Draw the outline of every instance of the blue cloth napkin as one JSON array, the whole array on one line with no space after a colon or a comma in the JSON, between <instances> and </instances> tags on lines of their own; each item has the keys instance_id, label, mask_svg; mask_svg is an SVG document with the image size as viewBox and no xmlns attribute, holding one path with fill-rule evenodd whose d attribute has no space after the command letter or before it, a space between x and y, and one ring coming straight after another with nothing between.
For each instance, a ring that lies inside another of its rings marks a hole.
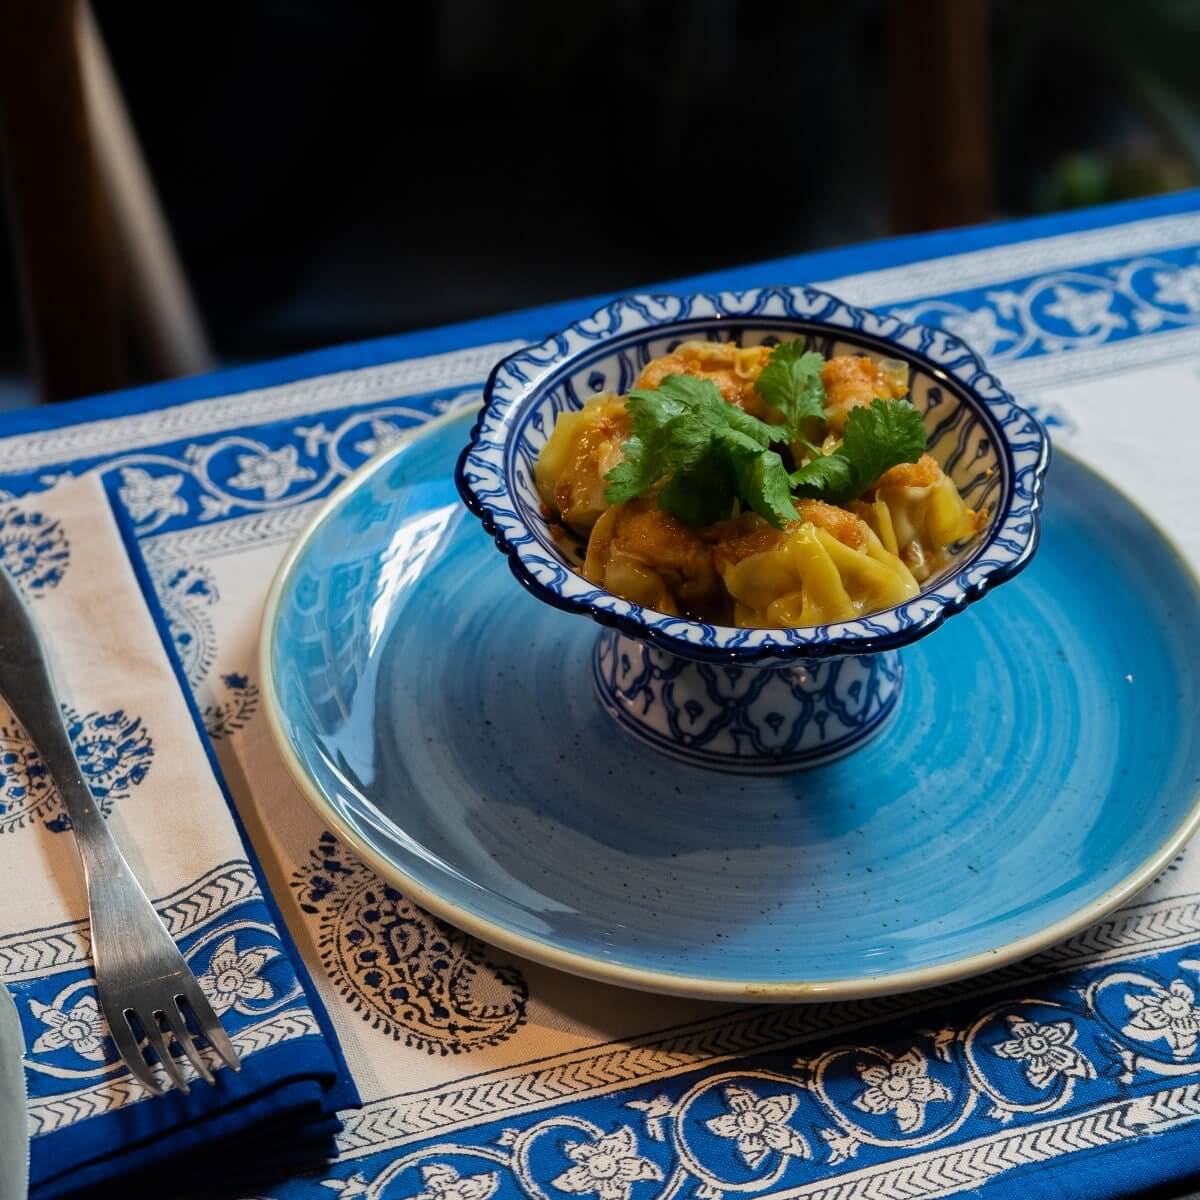
<instances>
[{"instance_id":1,"label":"blue cloth napkin","mask_svg":"<svg viewBox=\"0 0 1200 1200\"><path fill-rule=\"evenodd\" d=\"M242 1055L242 1071L218 1069L213 1087L196 1078L189 1096L175 1089L154 1097L133 1079L117 1055L97 1005L81 870L69 822L32 744L5 708L0 713L0 976L14 995L25 1034L33 1198L91 1195L116 1180L136 1190L138 1172L179 1191L199 1178L215 1190L317 1166L332 1153L337 1111L358 1102L336 1040L239 828L160 615L147 605L101 481L89 476L5 509L6 531L0 561L22 588L54 658L67 724L88 781L119 842ZM198 1163L199 1177L182 1169Z\"/></svg>"}]
</instances>

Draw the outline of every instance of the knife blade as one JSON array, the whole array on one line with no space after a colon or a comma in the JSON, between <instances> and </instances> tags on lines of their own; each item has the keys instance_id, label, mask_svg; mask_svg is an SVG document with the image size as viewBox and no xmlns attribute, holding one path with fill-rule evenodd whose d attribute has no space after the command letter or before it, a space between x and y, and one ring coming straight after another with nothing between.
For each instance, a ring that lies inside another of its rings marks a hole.
<instances>
[{"instance_id":1,"label":"knife blade","mask_svg":"<svg viewBox=\"0 0 1200 1200\"><path fill-rule=\"evenodd\" d=\"M0 1200L27 1200L29 1147L24 1068L24 1039L16 1006L8 990L0 983Z\"/></svg>"}]
</instances>

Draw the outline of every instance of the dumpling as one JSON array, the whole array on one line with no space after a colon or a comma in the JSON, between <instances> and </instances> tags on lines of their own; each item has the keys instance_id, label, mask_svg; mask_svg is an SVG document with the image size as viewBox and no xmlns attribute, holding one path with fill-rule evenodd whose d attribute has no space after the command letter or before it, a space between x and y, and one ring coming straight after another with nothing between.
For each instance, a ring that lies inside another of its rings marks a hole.
<instances>
[{"instance_id":1,"label":"dumpling","mask_svg":"<svg viewBox=\"0 0 1200 1200\"><path fill-rule=\"evenodd\" d=\"M657 388L665 377L672 375L686 375L709 380L717 387L725 400L762 419L768 419L773 412L760 397L754 387L757 377L770 359L771 348L766 346L742 348L727 342L688 341L683 343L671 353L647 363L635 385L640 388Z\"/></svg>"},{"instance_id":2,"label":"dumpling","mask_svg":"<svg viewBox=\"0 0 1200 1200\"><path fill-rule=\"evenodd\" d=\"M975 534L985 518L968 507L952 481L930 455L924 454L916 463L902 464L889 470L876 485L874 502L858 502L852 508L875 530L884 546L902 558L918 580L924 580L942 564L940 551Z\"/></svg>"},{"instance_id":3,"label":"dumpling","mask_svg":"<svg viewBox=\"0 0 1200 1200\"><path fill-rule=\"evenodd\" d=\"M591 398L580 410L561 413L534 466L535 483L543 503L567 525L585 535L605 510L606 474L621 461L621 446L628 434L631 422L622 397L605 394Z\"/></svg>"},{"instance_id":4,"label":"dumpling","mask_svg":"<svg viewBox=\"0 0 1200 1200\"><path fill-rule=\"evenodd\" d=\"M694 614L716 616L724 606L720 579L714 566L712 547L674 516L659 509L654 495L647 495L607 510L595 524L588 542L584 573L589 580L624 598L669 615Z\"/></svg>"},{"instance_id":5,"label":"dumpling","mask_svg":"<svg viewBox=\"0 0 1200 1200\"><path fill-rule=\"evenodd\" d=\"M908 394L908 369L906 364L898 360L886 359L879 361L866 356L841 355L832 358L822 367L821 376L826 395L825 414L827 423L833 431L840 434L852 408L870 404L873 399L900 399Z\"/></svg>"},{"instance_id":6,"label":"dumpling","mask_svg":"<svg viewBox=\"0 0 1200 1200\"><path fill-rule=\"evenodd\" d=\"M722 482L720 513L739 515L696 530L657 504L691 459L680 452L712 435L710 414L701 407L694 427L673 427L660 478L635 500L611 507L607 502L608 476L620 462L634 423L625 395L603 394L590 399L582 409L560 413L532 471L550 530L570 561L580 563L587 578L612 593L663 613L746 627L803 627L853 619L906 602L987 519L972 511L935 460L928 455L888 471L858 499L841 505L794 497L777 511L787 526L778 528L756 513L739 511L753 492L742 492L736 505ZM793 466L840 448L851 412L876 400L902 400L909 391L907 364L878 356L843 354L821 363L806 359L805 371L819 366L825 395L824 417L814 414L801 427L787 430ZM712 383L727 401L770 423L786 422L784 413L767 404L758 391L762 370L773 360L771 347L740 347L730 342L689 341L644 366L635 386L657 389L669 375L680 374ZM870 441L869 419L859 432ZM704 460L706 469L729 466Z\"/></svg>"},{"instance_id":7,"label":"dumpling","mask_svg":"<svg viewBox=\"0 0 1200 1200\"><path fill-rule=\"evenodd\" d=\"M903 562L883 546L875 532L854 514L819 501L805 500L799 506L801 521L779 531L755 514L746 513L715 528L714 562L734 603L734 623L746 627L782 627L822 624L845 620L899 604L917 594L918 584Z\"/></svg>"}]
</instances>

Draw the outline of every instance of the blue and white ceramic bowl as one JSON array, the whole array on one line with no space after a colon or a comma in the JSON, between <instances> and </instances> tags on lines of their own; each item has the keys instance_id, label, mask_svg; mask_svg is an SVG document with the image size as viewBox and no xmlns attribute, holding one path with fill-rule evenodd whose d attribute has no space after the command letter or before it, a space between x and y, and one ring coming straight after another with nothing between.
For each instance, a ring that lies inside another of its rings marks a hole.
<instances>
[{"instance_id":1,"label":"blue and white ceramic bowl","mask_svg":"<svg viewBox=\"0 0 1200 1200\"><path fill-rule=\"evenodd\" d=\"M879 730L894 708L902 676L897 650L925 635L1026 565L1037 546L1040 499L1049 450L1045 433L964 343L942 330L911 326L811 288L779 287L678 297L642 295L616 300L566 330L500 361L487 383L483 410L457 465L458 491L507 556L514 574L535 596L560 608L590 616L609 629L597 644L593 673L598 696L611 714L642 740L692 762L739 771L786 770L839 757ZM561 411L579 408L593 393L629 391L645 364L689 339L723 340L749 346L798 338L826 356L849 353L901 359L909 366L912 403L924 414L930 449L971 507L989 513L986 529L908 603L855 620L811 628L737 629L661 614L612 594L587 580L556 542L541 507L532 468ZM769 676L736 668L773 668Z\"/></svg>"}]
</instances>

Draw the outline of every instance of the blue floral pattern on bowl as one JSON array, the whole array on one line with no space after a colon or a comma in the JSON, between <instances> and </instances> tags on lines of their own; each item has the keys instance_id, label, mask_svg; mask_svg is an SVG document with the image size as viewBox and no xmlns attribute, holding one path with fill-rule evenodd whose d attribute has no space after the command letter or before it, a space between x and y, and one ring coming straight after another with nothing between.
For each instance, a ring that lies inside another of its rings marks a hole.
<instances>
[{"instance_id":1,"label":"blue floral pattern on bowl","mask_svg":"<svg viewBox=\"0 0 1200 1200\"><path fill-rule=\"evenodd\" d=\"M721 665L697 661L661 651L609 629L596 640L593 656L593 687L602 706L625 730L658 750L695 765L745 773L775 773L832 761L857 748L881 730L894 710L903 677L898 651L808 661L777 669Z\"/></svg>"},{"instance_id":2,"label":"blue floral pattern on bowl","mask_svg":"<svg viewBox=\"0 0 1200 1200\"><path fill-rule=\"evenodd\" d=\"M742 665L781 666L791 662L894 649L921 638L997 584L1015 575L1029 560L1037 546L1039 510L1050 445L1037 419L1018 405L972 350L944 330L908 325L895 318L850 306L826 292L806 287L775 287L687 296L638 295L616 300L539 344L512 354L496 365L485 388L485 405L457 465L456 478L461 497L494 537L520 582L539 598L686 658ZM798 337L823 353L875 353L904 360L910 367L913 403L924 413L931 449L971 506L989 511L989 524L952 565L905 604L855 620L814 627L775 629L741 629L665 615L615 596L587 580L556 543L534 487L532 467L560 412L579 407L590 394L628 391L646 362L687 339L734 340L745 346Z\"/></svg>"}]
</instances>

